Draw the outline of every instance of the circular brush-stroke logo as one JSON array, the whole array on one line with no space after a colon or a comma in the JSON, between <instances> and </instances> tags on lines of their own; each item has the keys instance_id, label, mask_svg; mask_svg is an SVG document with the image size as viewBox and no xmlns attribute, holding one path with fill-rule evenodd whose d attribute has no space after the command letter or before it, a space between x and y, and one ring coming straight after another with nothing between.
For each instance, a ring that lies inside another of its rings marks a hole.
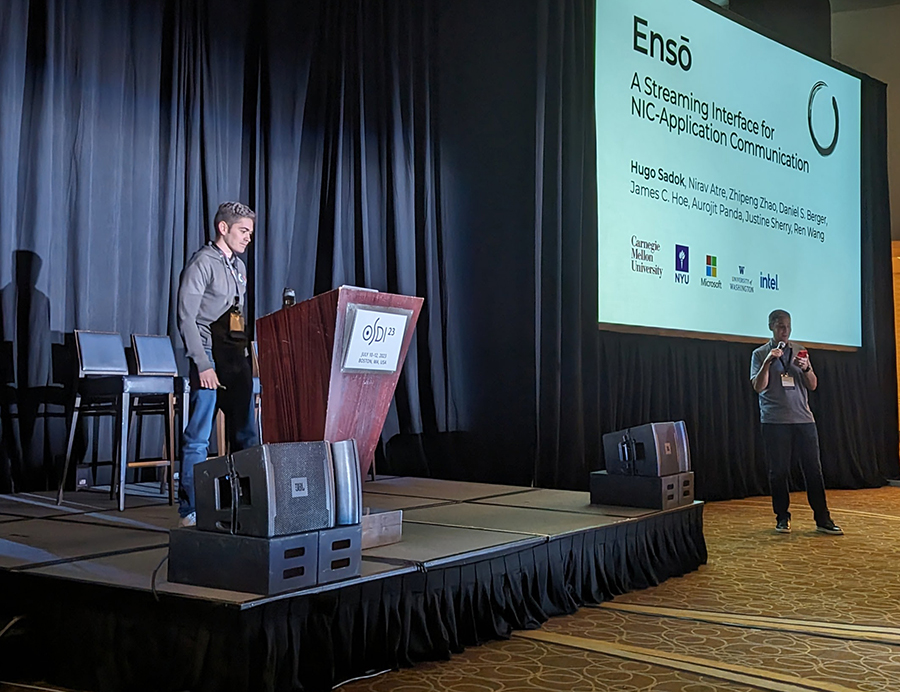
<instances>
[{"instance_id":1,"label":"circular brush-stroke logo","mask_svg":"<svg viewBox=\"0 0 900 692\"><path fill-rule=\"evenodd\" d=\"M832 154L837 144L839 133L839 112L836 98L832 95L832 102L834 117L834 134L831 143L824 148L817 139L813 128L812 119L813 103L818 91L827 85L824 81L819 81L815 83L810 92L808 104L808 122L809 132L813 143L816 149L821 156L826 157Z\"/></svg>"}]
</instances>

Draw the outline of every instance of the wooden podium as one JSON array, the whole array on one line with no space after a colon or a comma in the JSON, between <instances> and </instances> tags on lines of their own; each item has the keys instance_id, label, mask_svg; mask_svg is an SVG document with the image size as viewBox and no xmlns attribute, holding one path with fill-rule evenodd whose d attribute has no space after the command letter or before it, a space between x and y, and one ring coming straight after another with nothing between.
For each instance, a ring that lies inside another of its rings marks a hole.
<instances>
[{"instance_id":1,"label":"wooden podium","mask_svg":"<svg viewBox=\"0 0 900 692\"><path fill-rule=\"evenodd\" d=\"M353 438L357 440L361 477L368 473L423 302L423 298L383 293L377 291L344 286L260 318L256 322L261 390L263 441L267 443L326 440L332 442Z\"/></svg>"}]
</instances>

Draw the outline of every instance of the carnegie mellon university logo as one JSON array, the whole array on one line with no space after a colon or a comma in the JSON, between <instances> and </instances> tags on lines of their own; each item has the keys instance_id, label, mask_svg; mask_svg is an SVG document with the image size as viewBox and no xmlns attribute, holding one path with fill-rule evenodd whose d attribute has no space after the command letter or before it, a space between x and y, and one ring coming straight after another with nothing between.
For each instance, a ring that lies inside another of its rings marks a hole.
<instances>
[{"instance_id":1,"label":"carnegie mellon university logo","mask_svg":"<svg viewBox=\"0 0 900 692\"><path fill-rule=\"evenodd\" d=\"M827 87L826 83L822 81L818 81L813 86L810 92L808 103L808 122L809 132L813 143L816 149L821 156L826 157L832 154L837 144L839 133L839 111L836 99L832 94L831 100L833 113L833 136L830 142L827 146L823 146L816 134L813 124L813 119L814 105L817 95L822 89ZM827 124L830 118L817 118L820 134L827 133L830 129ZM825 94L818 98L828 98Z\"/></svg>"}]
</instances>

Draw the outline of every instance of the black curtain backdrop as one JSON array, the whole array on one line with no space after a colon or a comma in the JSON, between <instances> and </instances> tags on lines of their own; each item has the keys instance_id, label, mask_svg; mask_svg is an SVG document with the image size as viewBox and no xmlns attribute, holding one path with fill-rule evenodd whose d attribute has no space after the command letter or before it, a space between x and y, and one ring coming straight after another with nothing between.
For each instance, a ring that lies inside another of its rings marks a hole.
<instances>
[{"instance_id":1,"label":"black curtain backdrop","mask_svg":"<svg viewBox=\"0 0 900 692\"><path fill-rule=\"evenodd\" d=\"M251 281L250 309L258 316L279 308L282 287L294 287L300 300L346 283L423 296L426 300L387 428L389 432L433 432L458 428L447 362L447 297L435 126L433 62L435 27L428 2L314 2L230 0L119 1L10 0L0 13L0 282L4 287L5 404L3 489L55 488L57 459L64 451L64 421L25 411L29 390L56 382L63 391L72 379L64 361L51 368L51 344L80 329L149 334L170 334L180 350L174 319L178 277L188 257L205 242L218 203L231 198L245 201L258 211L258 232L247 258ZM20 440L18 420L24 416L39 419L22 432L34 437L53 422L55 434ZM30 272L16 269L22 257L32 258ZM11 361L24 352L28 367ZM23 289L33 300L16 302Z\"/></svg>"},{"instance_id":2,"label":"black curtain backdrop","mask_svg":"<svg viewBox=\"0 0 900 692\"><path fill-rule=\"evenodd\" d=\"M597 324L597 222L595 138L593 117L594 101L594 3L588 0L561 3L543 0L538 5L538 86L536 131L535 224L535 255L537 295L535 306L536 359L540 375L537 385L537 439L535 484L544 487L584 488L590 471L602 467L601 426L598 392L601 385Z\"/></svg>"},{"instance_id":3,"label":"black curtain backdrop","mask_svg":"<svg viewBox=\"0 0 900 692\"><path fill-rule=\"evenodd\" d=\"M602 332L598 334L600 349L600 429L605 432L656 420L685 420L689 431L697 497L709 500L768 494L768 482L760 432L757 397L748 383L752 345ZM861 237L863 347L855 352L813 350L810 354L819 375L819 388L809 397L818 424L823 470L828 487L853 488L878 486L898 475L897 401L887 168L886 85L864 76L862 80ZM761 345L770 335L764 324L758 325ZM793 479L794 490L804 487L798 471ZM583 328L589 333L596 326L587 321ZM584 189L584 199L592 197L593 189ZM811 295L817 290L814 281L807 288ZM584 257L593 268L593 256ZM573 285L571 295L580 295Z\"/></svg>"},{"instance_id":4,"label":"black curtain backdrop","mask_svg":"<svg viewBox=\"0 0 900 692\"><path fill-rule=\"evenodd\" d=\"M426 303L385 430L387 471L566 488L586 488L589 470L601 467L601 433L653 420L686 419L691 436L699 496L710 499L767 492L755 400L748 383L749 345L603 333L596 330L596 210L593 105L593 2L589 0L304 0L94 0L5 0L0 17L0 256L2 460L0 490L55 487L65 440L65 405L71 374L69 342L74 329L173 335L177 278L186 260L204 242L218 202L238 198L258 210L258 231L247 257L255 316L278 309L283 286L294 287L300 300L345 283L422 296ZM886 169L885 87L868 79L864 81L863 223L864 347L857 353L812 352L822 384L814 399L829 486L874 486L897 474L897 430Z\"/></svg>"},{"instance_id":5,"label":"black curtain backdrop","mask_svg":"<svg viewBox=\"0 0 900 692\"><path fill-rule=\"evenodd\" d=\"M517 430L528 443L534 464L533 483L543 487L586 488L589 470L602 468L601 434L652 421L685 419L690 433L698 498L717 499L768 494L768 485L759 428L758 400L749 383L750 344L600 332L597 328L596 193L593 114L594 2L481 3L456 0L443 6L440 16L441 145L445 162L457 151L466 163L441 183L467 203L447 206L461 218L446 226L455 238L479 228L492 251L490 272L473 256L478 292L494 304L478 306L480 336L487 335L488 350L466 356L502 384L480 398L491 405L477 420ZM811 399L819 424L824 472L829 487L869 487L898 476L897 408L886 157L885 85L863 76L862 251L864 346L856 352L813 351L821 385ZM534 152L533 166L519 158L523 151ZM759 326L760 344L769 337L765 324ZM526 352L525 339L533 342L533 353ZM496 214L503 213L505 222L498 227Z\"/></svg>"}]
</instances>

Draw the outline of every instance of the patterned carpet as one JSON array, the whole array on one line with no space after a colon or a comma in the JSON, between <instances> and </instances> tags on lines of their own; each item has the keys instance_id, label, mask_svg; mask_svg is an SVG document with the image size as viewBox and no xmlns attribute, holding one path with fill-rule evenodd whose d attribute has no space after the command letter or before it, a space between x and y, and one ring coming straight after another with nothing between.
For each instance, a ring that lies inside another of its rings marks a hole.
<instances>
[{"instance_id":1,"label":"patterned carpet","mask_svg":"<svg viewBox=\"0 0 900 692\"><path fill-rule=\"evenodd\" d=\"M427 664L343 685L344 692L430 691L435 692L526 692L534 690L709 691L713 690L825 691L900 691L900 488L888 487L872 490L828 492L833 519L846 531L845 537L818 534L804 494L792 495L793 534L775 534L774 517L768 497L708 504L703 515L710 562L696 572L644 591L628 594L609 603L548 622L540 630L516 633L512 639L473 648L447 662Z\"/></svg>"}]
</instances>

